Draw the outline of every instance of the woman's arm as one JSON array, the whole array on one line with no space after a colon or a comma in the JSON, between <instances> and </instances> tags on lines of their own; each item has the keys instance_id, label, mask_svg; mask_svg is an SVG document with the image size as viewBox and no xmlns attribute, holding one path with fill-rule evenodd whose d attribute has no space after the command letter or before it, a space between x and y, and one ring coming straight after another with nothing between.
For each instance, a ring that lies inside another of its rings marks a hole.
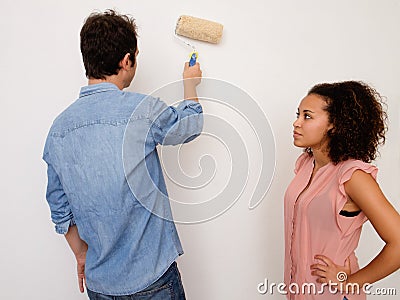
<instances>
[{"instance_id":1,"label":"woman's arm","mask_svg":"<svg viewBox=\"0 0 400 300\"><path fill-rule=\"evenodd\" d=\"M350 180L344 184L345 190L347 194L361 209L368 218L378 234L386 244L377 256L366 266L348 277L348 282L352 283L356 283L360 286L366 283L373 283L387 276L400 268L400 215L393 207L385 197L377 183L370 174L357 170L353 174Z\"/></svg>"},{"instance_id":2,"label":"woman's arm","mask_svg":"<svg viewBox=\"0 0 400 300\"><path fill-rule=\"evenodd\" d=\"M327 283L331 282L336 283L340 282L336 277L339 272L345 272L349 275L347 279L346 283L351 284L355 284L361 287L365 284L371 284L387 276L400 268L400 215L389 202L384 195L377 183L370 174L360 170L356 170L353 174L350 180L344 184L346 193L360 208L368 218L378 234L385 243L385 245L378 255L366 266L353 274L349 274L350 266L348 259L345 266L339 266L335 264L327 257L319 255L315 258L322 260L327 265L315 264L311 266L312 271L312 275L318 276L317 282L323 283Z\"/></svg>"}]
</instances>

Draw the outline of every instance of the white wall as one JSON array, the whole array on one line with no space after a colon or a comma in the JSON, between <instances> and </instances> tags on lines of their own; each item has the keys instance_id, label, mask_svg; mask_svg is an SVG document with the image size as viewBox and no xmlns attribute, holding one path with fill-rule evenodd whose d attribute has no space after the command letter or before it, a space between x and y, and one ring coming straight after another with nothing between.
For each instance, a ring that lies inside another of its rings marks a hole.
<instances>
[{"instance_id":1,"label":"white wall","mask_svg":"<svg viewBox=\"0 0 400 300\"><path fill-rule=\"evenodd\" d=\"M257 101L268 117L276 138L276 168L273 183L263 202L255 210L249 210L247 204L257 176L260 154L253 145L249 145L250 157L249 185L236 205L221 216L210 221L192 225L178 225L185 252L179 262L188 299L198 300L231 299L284 299L278 295L258 295L257 284L268 278L270 282L281 282L283 275L283 240L282 195L292 176L293 163L299 153L292 145L291 126L298 103L312 85L324 81L360 79L372 84L387 98L390 126L387 142L377 163L380 169L379 181L388 198L399 209L400 148L399 143L400 93L399 89L400 63L398 56L400 49L400 0L276 1L249 0L245 1L212 0L192 1L45 1L2 0L0 4L1 45L0 49L2 130L0 198L2 202L1 217L0 278L2 299L87 299L79 294L76 282L74 259L63 237L54 233L45 199L46 169L40 157L46 135L53 118L77 97L80 87L86 84L79 48L79 31L86 16L95 9L116 8L135 17L139 26L140 42L139 64L135 80L129 90L147 93L181 77L183 61L187 58L188 50L173 38L174 25L179 15L186 14L218 21L225 25L223 40L218 46L197 43L204 76L225 80L248 92ZM361 264L365 265L383 246L370 226L366 224L358 252ZM399 272L376 285L383 287L397 287L400 277ZM209 113L224 113L209 106ZM239 118L234 113L223 118ZM219 167L221 172L228 166L223 164ZM383 299L377 295L369 299Z\"/></svg>"}]
</instances>

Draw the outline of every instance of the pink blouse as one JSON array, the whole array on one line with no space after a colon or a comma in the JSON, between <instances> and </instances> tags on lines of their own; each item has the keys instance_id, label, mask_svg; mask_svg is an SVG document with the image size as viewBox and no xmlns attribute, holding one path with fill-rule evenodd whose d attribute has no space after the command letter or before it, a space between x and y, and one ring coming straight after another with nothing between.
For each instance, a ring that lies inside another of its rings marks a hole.
<instances>
[{"instance_id":1,"label":"pink blouse","mask_svg":"<svg viewBox=\"0 0 400 300\"><path fill-rule=\"evenodd\" d=\"M288 299L295 300L308 299L343 300L344 294L332 294L327 286L323 287L315 281L317 277L311 275L310 265L320 261L314 259L315 255L320 254L329 257L335 264L344 265L346 258L350 256L351 272L359 270L358 260L354 253L359 241L362 225L367 219L363 212L354 217L346 217L339 214L346 202L347 198L343 184L350 179L354 171L359 169L371 174L376 180L377 169L376 167L358 160L350 159L336 165L329 163L317 171L309 187L302 193L309 181L314 167L314 158L304 152L296 161L294 178L286 190L284 201L285 240L285 262L284 279L286 285L294 294L288 290ZM360 295L345 295L350 300L361 300L367 298L361 291ZM307 288L311 283L315 288Z\"/></svg>"}]
</instances>

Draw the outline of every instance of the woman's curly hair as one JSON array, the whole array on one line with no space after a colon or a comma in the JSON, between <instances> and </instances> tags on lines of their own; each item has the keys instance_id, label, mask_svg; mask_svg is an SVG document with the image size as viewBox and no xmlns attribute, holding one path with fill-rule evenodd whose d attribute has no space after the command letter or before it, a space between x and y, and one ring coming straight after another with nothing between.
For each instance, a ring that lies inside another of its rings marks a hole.
<instances>
[{"instance_id":1,"label":"woman's curly hair","mask_svg":"<svg viewBox=\"0 0 400 300\"><path fill-rule=\"evenodd\" d=\"M375 159L378 151L378 146L384 144L385 139L387 115L383 108L384 103L381 96L375 89L363 82L357 81L345 81L343 82L318 84L311 88L307 95L315 94L321 97L326 101L327 105L325 109L328 113L330 123L334 126L327 133L329 140L328 148L331 161L335 164L351 158L366 162L370 162ZM306 152L310 153L311 149L306 149Z\"/></svg>"}]
</instances>

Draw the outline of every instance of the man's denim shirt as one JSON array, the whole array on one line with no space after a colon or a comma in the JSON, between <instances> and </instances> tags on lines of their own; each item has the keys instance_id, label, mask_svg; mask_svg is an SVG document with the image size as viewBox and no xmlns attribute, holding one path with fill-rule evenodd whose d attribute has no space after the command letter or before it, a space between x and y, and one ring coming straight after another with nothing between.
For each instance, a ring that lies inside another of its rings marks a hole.
<instances>
[{"instance_id":1,"label":"man's denim shirt","mask_svg":"<svg viewBox=\"0 0 400 300\"><path fill-rule=\"evenodd\" d=\"M145 95L122 91L109 82L83 87L77 100L56 118L47 137L43 158L48 166L48 184L46 196L51 212L51 217L57 233L65 234L70 226L76 223L81 237L88 245L86 260L86 284L90 290L100 293L112 295L127 295L142 290L157 280L183 251L175 226L170 217L171 215L167 192L156 148L158 144L177 144L190 141L201 133L203 121L201 105L194 101L184 100L177 107L169 106L158 99ZM135 195L145 195L149 203L161 203L165 214L161 217L153 213L139 201ZM140 184L130 185L136 178ZM127 144L125 135L130 136Z\"/></svg>"}]
</instances>

